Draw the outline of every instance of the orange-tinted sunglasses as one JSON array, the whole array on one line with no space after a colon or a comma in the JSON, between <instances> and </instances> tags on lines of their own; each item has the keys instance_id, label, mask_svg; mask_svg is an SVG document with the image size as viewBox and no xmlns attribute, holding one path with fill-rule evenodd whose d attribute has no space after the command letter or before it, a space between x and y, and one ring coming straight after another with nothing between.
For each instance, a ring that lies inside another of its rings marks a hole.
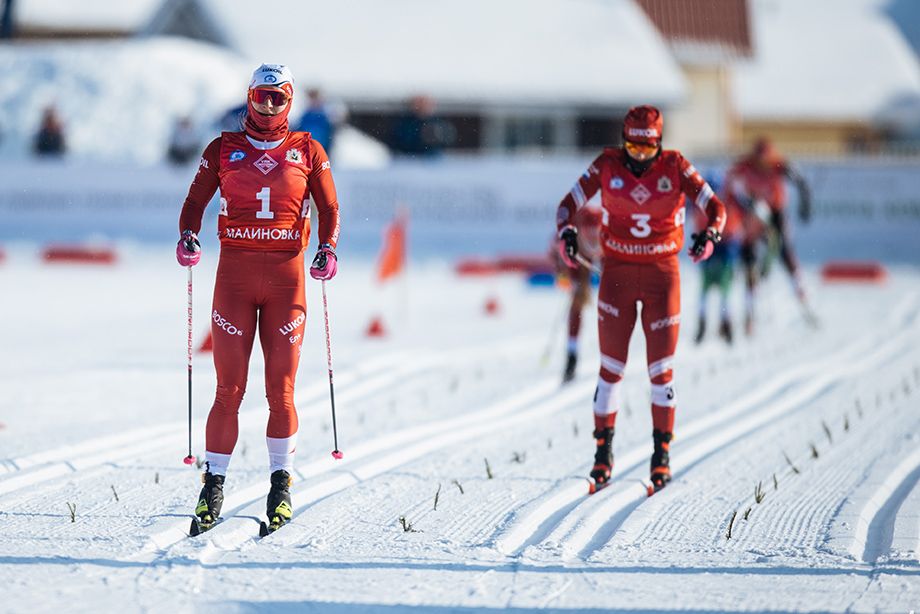
<instances>
[{"instance_id":1,"label":"orange-tinted sunglasses","mask_svg":"<svg viewBox=\"0 0 920 614\"><path fill-rule=\"evenodd\" d=\"M276 89L258 88L251 90L250 96L252 101L257 104L266 104L270 99L273 106L278 107L286 105L289 102L290 98L286 92Z\"/></svg>"},{"instance_id":2,"label":"orange-tinted sunglasses","mask_svg":"<svg viewBox=\"0 0 920 614\"><path fill-rule=\"evenodd\" d=\"M624 145L627 151L634 157L641 159L646 159L655 155L659 149L659 145L653 145L640 143L636 143L631 141L625 141Z\"/></svg>"}]
</instances>

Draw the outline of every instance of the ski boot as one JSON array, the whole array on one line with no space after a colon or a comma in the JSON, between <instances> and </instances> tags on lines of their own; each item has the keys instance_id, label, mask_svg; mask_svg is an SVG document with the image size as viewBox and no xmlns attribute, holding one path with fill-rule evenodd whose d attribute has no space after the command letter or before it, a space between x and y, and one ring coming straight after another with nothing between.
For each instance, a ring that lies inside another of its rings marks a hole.
<instances>
[{"instance_id":1,"label":"ski boot","mask_svg":"<svg viewBox=\"0 0 920 614\"><path fill-rule=\"evenodd\" d=\"M577 361L577 355L573 352L568 352L566 362L563 378L563 384L567 383L573 380L575 376Z\"/></svg>"},{"instance_id":2,"label":"ski boot","mask_svg":"<svg viewBox=\"0 0 920 614\"><path fill-rule=\"evenodd\" d=\"M595 463L589 475L593 481L589 486L589 494L593 494L599 490L607 486L610 482L613 465L612 442L615 430L614 428L605 428L593 432L596 443Z\"/></svg>"},{"instance_id":3,"label":"ski boot","mask_svg":"<svg viewBox=\"0 0 920 614\"><path fill-rule=\"evenodd\" d=\"M669 445L673 438L673 433L664 433L656 429L653 431L654 451L651 460L651 472L650 479L651 485L648 490L650 496L665 487L667 483L671 481L671 474L669 464Z\"/></svg>"},{"instance_id":4,"label":"ski boot","mask_svg":"<svg viewBox=\"0 0 920 614\"><path fill-rule=\"evenodd\" d=\"M202 474L203 487L200 492L198 502L195 509L195 517L192 521L189 532L191 536L195 536L210 529L218 522L224 498L223 491L225 476L212 474L208 472Z\"/></svg>"},{"instance_id":5,"label":"ski boot","mask_svg":"<svg viewBox=\"0 0 920 614\"><path fill-rule=\"evenodd\" d=\"M291 497L289 488L292 483L292 479L289 473L283 470L277 470L271 474L271 488L267 498L267 515L269 522L262 522L260 528L260 536L265 536L275 531L289 521L292 516L292 508Z\"/></svg>"},{"instance_id":6,"label":"ski boot","mask_svg":"<svg viewBox=\"0 0 920 614\"><path fill-rule=\"evenodd\" d=\"M697 332L694 338L694 342L699 345L703 340L705 335L706 321L706 317L700 316L699 321Z\"/></svg>"},{"instance_id":7,"label":"ski boot","mask_svg":"<svg viewBox=\"0 0 920 614\"><path fill-rule=\"evenodd\" d=\"M721 321L719 331L719 335L727 344L731 345L733 341L733 331L731 321L726 318Z\"/></svg>"}]
</instances>

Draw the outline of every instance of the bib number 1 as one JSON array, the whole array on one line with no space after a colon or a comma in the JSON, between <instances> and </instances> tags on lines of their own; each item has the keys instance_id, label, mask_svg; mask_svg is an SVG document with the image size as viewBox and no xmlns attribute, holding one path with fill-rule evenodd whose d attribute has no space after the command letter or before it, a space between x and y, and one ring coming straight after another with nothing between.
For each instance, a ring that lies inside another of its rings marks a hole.
<instances>
[{"instance_id":1,"label":"bib number 1","mask_svg":"<svg viewBox=\"0 0 920 614\"><path fill-rule=\"evenodd\" d=\"M270 187L264 187L256 194L256 198L261 202L261 209L255 213L258 219L274 219L274 213L270 209Z\"/></svg>"}]
</instances>

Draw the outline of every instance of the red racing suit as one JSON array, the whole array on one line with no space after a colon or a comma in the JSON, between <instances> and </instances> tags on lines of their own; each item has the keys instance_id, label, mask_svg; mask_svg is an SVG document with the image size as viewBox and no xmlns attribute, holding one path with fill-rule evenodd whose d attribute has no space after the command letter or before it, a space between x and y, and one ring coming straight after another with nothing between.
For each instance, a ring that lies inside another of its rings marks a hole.
<instances>
[{"instance_id":1,"label":"red racing suit","mask_svg":"<svg viewBox=\"0 0 920 614\"><path fill-rule=\"evenodd\" d=\"M225 132L207 146L180 215L180 230L199 231L204 210L217 189L221 189L218 228L221 250L214 292L211 327L217 380L215 400L208 417L205 443L209 458L224 456L227 464L238 437L238 411L246 388L249 359L257 328L265 360L265 385L270 413L266 430L274 468L276 456L293 455L298 424L293 395L306 315L303 251L310 238L310 197L318 209L319 242L336 246L339 232L338 204L328 158L322 146L305 132L291 132L272 149L261 149L259 141L250 141L245 132Z\"/></svg>"},{"instance_id":2,"label":"red racing suit","mask_svg":"<svg viewBox=\"0 0 920 614\"><path fill-rule=\"evenodd\" d=\"M672 433L676 398L671 382L680 320L680 295L678 255L684 242L685 197L706 213L709 226L721 233L726 221L725 207L692 165L677 151L665 150L637 177L628 167L625 149L608 147L594 161L561 202L557 211L557 226L560 230L574 219L577 213L597 192L601 192L602 214L600 240L603 253L603 269L598 298L598 315L601 364L594 406L596 428L612 427L620 404L619 385L625 370L630 337L638 317L638 303L642 303L641 318L646 339L648 372L652 383L652 414L656 430Z\"/></svg>"}]
</instances>

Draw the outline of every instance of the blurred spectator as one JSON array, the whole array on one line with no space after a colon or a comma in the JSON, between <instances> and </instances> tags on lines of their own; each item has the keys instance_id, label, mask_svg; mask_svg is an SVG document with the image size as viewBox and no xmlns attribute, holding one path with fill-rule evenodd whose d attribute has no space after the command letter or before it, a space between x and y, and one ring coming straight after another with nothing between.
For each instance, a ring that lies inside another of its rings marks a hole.
<instances>
[{"instance_id":1,"label":"blurred spectator","mask_svg":"<svg viewBox=\"0 0 920 614\"><path fill-rule=\"evenodd\" d=\"M39 129L35 137L34 146L35 153L40 156L61 156L65 153L66 145L63 126L55 108L50 106L45 109Z\"/></svg>"},{"instance_id":2,"label":"blurred spectator","mask_svg":"<svg viewBox=\"0 0 920 614\"><path fill-rule=\"evenodd\" d=\"M390 144L395 152L409 156L432 157L439 155L443 148L453 143L456 137L456 131L450 124L435 115L435 102L428 96L415 96L410 101L410 106L405 115L399 118L395 125Z\"/></svg>"},{"instance_id":3,"label":"blurred spectator","mask_svg":"<svg viewBox=\"0 0 920 614\"><path fill-rule=\"evenodd\" d=\"M238 132L244 130L244 123L247 106L244 104L232 108L226 111L222 117L218 120L218 129L223 132Z\"/></svg>"},{"instance_id":4,"label":"blurred spectator","mask_svg":"<svg viewBox=\"0 0 920 614\"><path fill-rule=\"evenodd\" d=\"M295 130L309 132L314 140L319 142L327 152L331 151L334 134L336 128L331 114L319 90L314 88L307 91L307 108L299 120Z\"/></svg>"},{"instance_id":5,"label":"blurred spectator","mask_svg":"<svg viewBox=\"0 0 920 614\"><path fill-rule=\"evenodd\" d=\"M170 137L169 146L167 153L168 160L173 163L179 165L186 164L197 157L201 149L200 138L190 118L186 117L180 117L175 123Z\"/></svg>"}]
</instances>

